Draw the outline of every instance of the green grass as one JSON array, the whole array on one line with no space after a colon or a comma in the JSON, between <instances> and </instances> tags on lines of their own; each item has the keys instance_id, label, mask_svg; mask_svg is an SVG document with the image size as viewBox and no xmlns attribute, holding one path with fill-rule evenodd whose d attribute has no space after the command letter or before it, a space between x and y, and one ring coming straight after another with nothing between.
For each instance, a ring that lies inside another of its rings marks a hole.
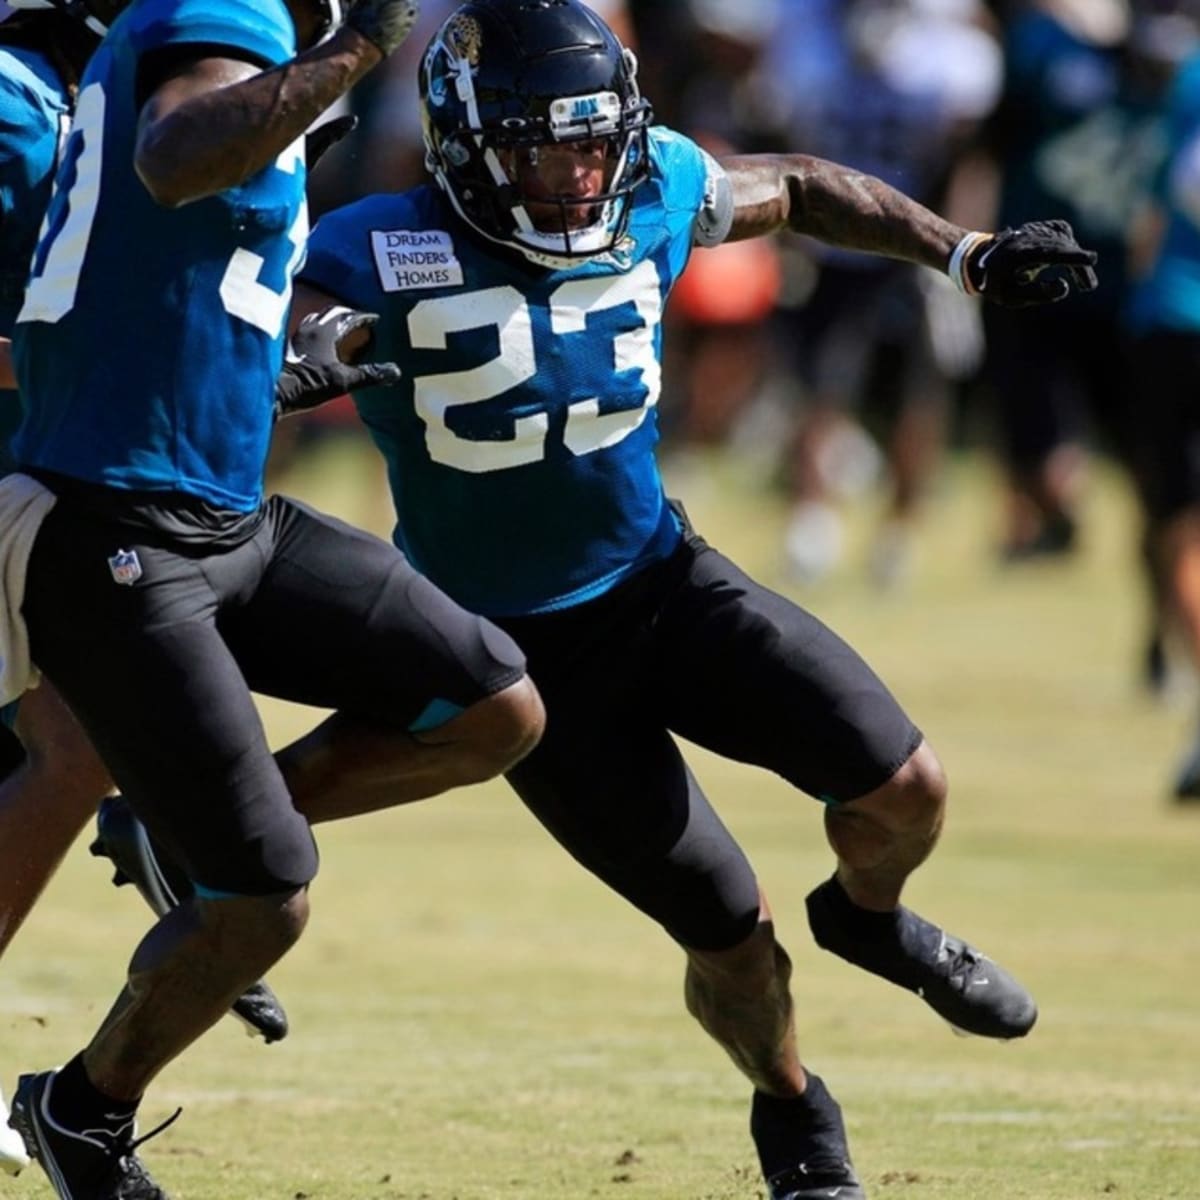
<instances>
[{"instance_id":1,"label":"green grass","mask_svg":"<svg viewBox=\"0 0 1200 1200\"><path fill-rule=\"evenodd\" d=\"M951 816L941 847L910 885L909 901L1004 960L1038 993L1043 1017L1030 1039L1010 1046L956 1038L918 1001L814 949L803 921L803 895L831 869L816 806L774 779L696 752L697 773L754 859L796 963L795 991L803 1052L844 1104L859 1169L874 1200L1087 1200L1092 1197L1200 1197L1200 815L1171 809L1163 794L1192 713L1150 705L1133 678L1141 613L1128 499L1110 477L1093 495L1083 553L1071 564L1003 573L988 558L997 507L993 480L977 462L954 463L922 533L920 570L907 593L883 598L865 586L860 566L869 520L857 517L846 569L803 599L861 649L887 679L939 749L951 776ZM308 936L271 977L294 1019L291 1039L268 1050L226 1021L164 1075L145 1106L148 1125L182 1104L185 1117L145 1154L176 1200L747 1200L761 1195L746 1127L748 1087L682 1011L680 954L656 929L568 861L502 786L490 786L321 831L323 859ZM128 952L148 922L134 896L116 890L79 845L0 970L0 1075L8 1092L17 1070L64 1060L86 1039L119 985ZM715 461L677 483L698 526L766 582L776 582L775 552L784 516L738 465ZM293 481L317 502L382 527L372 476L341 448ZM269 705L269 721L280 739L304 727L309 715ZM50 1194L35 1170L0 1189L16 1198Z\"/></svg>"}]
</instances>

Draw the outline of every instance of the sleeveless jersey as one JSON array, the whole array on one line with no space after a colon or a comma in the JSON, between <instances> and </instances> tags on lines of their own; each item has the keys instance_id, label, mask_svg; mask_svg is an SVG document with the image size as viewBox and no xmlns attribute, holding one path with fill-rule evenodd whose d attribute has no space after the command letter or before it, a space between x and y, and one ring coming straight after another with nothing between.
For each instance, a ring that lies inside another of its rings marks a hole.
<instances>
[{"instance_id":1,"label":"sleeveless jersey","mask_svg":"<svg viewBox=\"0 0 1200 1200\"><path fill-rule=\"evenodd\" d=\"M1200 333L1200 57L1195 57L1179 72L1167 108L1165 124L1169 158L1155 188L1156 198L1167 219L1166 230L1152 270L1136 289L1131 302L1130 320L1135 329L1162 328Z\"/></svg>"},{"instance_id":2,"label":"sleeveless jersey","mask_svg":"<svg viewBox=\"0 0 1200 1200\"><path fill-rule=\"evenodd\" d=\"M156 204L133 170L138 62L151 51L192 44L235 48L267 64L279 64L295 55L295 32L283 0L143 0L119 16L86 70L14 339L25 416L13 452L20 464L119 489L184 494L230 511L251 512L261 501L262 476L272 424L273 384L281 366L292 273L302 255L307 229L303 143L298 141L269 166L237 188L173 209Z\"/></svg>"},{"instance_id":3,"label":"sleeveless jersey","mask_svg":"<svg viewBox=\"0 0 1200 1200\"><path fill-rule=\"evenodd\" d=\"M11 336L21 304L40 225L47 208L60 140L65 137L70 111L66 87L45 54L30 48L0 45L0 336ZM0 389L0 472L10 470L9 444L22 415L17 391Z\"/></svg>"},{"instance_id":4,"label":"sleeveless jersey","mask_svg":"<svg viewBox=\"0 0 1200 1200\"><path fill-rule=\"evenodd\" d=\"M597 596L642 567L671 553L680 538L680 524L666 502L654 455L661 374L661 318L668 291L685 266L712 166L694 142L661 128L650 135L650 178L636 191L627 237L613 253L559 270L543 269L485 246L465 231L435 187L371 197L324 216L314 230L302 279L353 306L380 313L371 357L399 362L406 375L399 387L367 390L355 397L359 412L386 459L397 515L394 540L420 570L466 608L496 617L557 610Z\"/></svg>"}]
</instances>

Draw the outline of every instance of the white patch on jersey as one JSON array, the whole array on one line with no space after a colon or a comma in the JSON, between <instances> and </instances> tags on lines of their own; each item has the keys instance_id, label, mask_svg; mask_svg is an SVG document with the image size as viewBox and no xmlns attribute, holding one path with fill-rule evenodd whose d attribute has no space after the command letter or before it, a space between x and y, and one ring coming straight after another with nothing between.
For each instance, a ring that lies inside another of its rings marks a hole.
<instances>
[{"instance_id":1,"label":"white patch on jersey","mask_svg":"<svg viewBox=\"0 0 1200 1200\"><path fill-rule=\"evenodd\" d=\"M445 230L372 230L371 242L380 285L386 293L460 286L464 283L463 269L456 255L450 233Z\"/></svg>"}]
</instances>

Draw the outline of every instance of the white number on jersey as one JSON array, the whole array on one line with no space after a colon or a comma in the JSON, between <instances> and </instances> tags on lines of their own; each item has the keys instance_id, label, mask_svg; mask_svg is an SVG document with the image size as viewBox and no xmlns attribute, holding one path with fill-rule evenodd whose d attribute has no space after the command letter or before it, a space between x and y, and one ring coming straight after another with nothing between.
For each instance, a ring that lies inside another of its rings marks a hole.
<instances>
[{"instance_id":1,"label":"white number on jersey","mask_svg":"<svg viewBox=\"0 0 1200 1200\"><path fill-rule=\"evenodd\" d=\"M49 244L40 273L31 279L17 322L57 322L74 308L80 275L99 200L103 159L103 136L106 101L101 83L92 83L80 93L71 130L62 154L64 162L74 161L75 177L64 199L67 206L66 218ZM287 237L293 247L285 268L285 287L278 293L258 280L265 262L260 256L244 248L235 249L218 290L226 311L275 338L281 333L291 297L291 278L304 253L308 231L307 209L303 201ZM304 139L299 139L280 154L274 167L294 176L304 163ZM39 234L39 242L46 237L58 192L57 186Z\"/></svg>"},{"instance_id":2,"label":"white number on jersey","mask_svg":"<svg viewBox=\"0 0 1200 1200\"><path fill-rule=\"evenodd\" d=\"M308 233L307 204L302 203L287 236L293 248L285 268L285 283L282 292L277 292L258 280L266 261L261 256L245 248L235 250L222 279L219 291L225 310L276 339L280 334L290 305L292 290L292 277L304 254ZM282 172L295 175L304 164L304 141L302 137L283 151L276 160L275 167Z\"/></svg>"},{"instance_id":3,"label":"white number on jersey","mask_svg":"<svg viewBox=\"0 0 1200 1200\"><path fill-rule=\"evenodd\" d=\"M64 149L64 161L75 160L76 179L69 193L70 199L66 218L49 248L41 272L30 281L18 322L39 321L55 323L73 309L83 259L98 204L103 153L102 138L105 110L105 98L101 85L93 83L80 92L71 134ZM42 223L39 240L47 235L52 204Z\"/></svg>"},{"instance_id":4,"label":"white number on jersey","mask_svg":"<svg viewBox=\"0 0 1200 1200\"><path fill-rule=\"evenodd\" d=\"M415 304L407 320L414 349L446 349L448 333L495 327L499 338L499 353L487 362L467 370L416 378L414 386L415 409L426 426L426 444L432 461L478 474L538 462L545 458L549 416L545 411L514 419L512 439L474 441L451 430L446 417L454 409L491 400L535 377L537 370L532 321L526 300L514 287L504 286L471 293L428 299ZM624 276L568 280L549 296L552 331L558 335L585 330L589 315L629 303L634 304L643 324L614 338L614 371L640 370L644 395L640 405L601 415L599 397L573 402L568 411L564 443L573 454L584 455L616 444L636 430L659 400L662 372L653 341L662 316L662 298L655 264L645 260Z\"/></svg>"}]
</instances>

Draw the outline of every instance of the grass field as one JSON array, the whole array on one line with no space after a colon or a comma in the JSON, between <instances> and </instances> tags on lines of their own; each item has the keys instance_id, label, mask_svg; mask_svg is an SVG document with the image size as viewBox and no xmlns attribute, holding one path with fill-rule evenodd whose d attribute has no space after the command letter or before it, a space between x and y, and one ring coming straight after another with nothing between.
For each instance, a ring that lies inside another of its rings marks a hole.
<instances>
[{"instance_id":1,"label":"grass field","mask_svg":"<svg viewBox=\"0 0 1200 1200\"><path fill-rule=\"evenodd\" d=\"M913 586L897 597L872 593L858 569L865 518L844 574L802 598L868 655L938 747L951 777L951 817L939 852L913 880L907 899L1010 965L1040 997L1042 1020L1028 1040L1008 1045L956 1038L918 1001L815 949L803 919L803 895L831 869L816 806L775 780L696 752L697 773L754 859L796 963L796 998L804 1055L844 1104L857 1165L874 1200L1060 1200L1200 1198L1200 813L1170 808L1164 788L1191 721L1191 704L1163 709L1140 695L1134 675L1141 609L1127 500L1110 478L1093 494L1083 552L1070 564L1001 572L988 558L996 511L993 481L977 462L954 464L932 509ZM502 786L488 786L320 832L323 856L309 935L271 977L294 1020L291 1039L268 1050L227 1021L164 1075L142 1113L147 1127L182 1104L185 1116L144 1155L175 1200L750 1200L761 1195L746 1127L749 1088L682 1012L680 955L657 930L569 862ZM63 1061L88 1035L120 983L127 954L148 921L134 896L114 890L80 844L0 971L0 1076L9 1095L17 1070ZM738 466L717 462L679 483L697 525L768 582L783 518ZM317 501L361 521L373 495L355 463L339 452L295 482ZM49 1196L46 1181L34 1170L0 1189L13 1197ZM305 726L308 715L272 706L268 717L280 740Z\"/></svg>"}]
</instances>

